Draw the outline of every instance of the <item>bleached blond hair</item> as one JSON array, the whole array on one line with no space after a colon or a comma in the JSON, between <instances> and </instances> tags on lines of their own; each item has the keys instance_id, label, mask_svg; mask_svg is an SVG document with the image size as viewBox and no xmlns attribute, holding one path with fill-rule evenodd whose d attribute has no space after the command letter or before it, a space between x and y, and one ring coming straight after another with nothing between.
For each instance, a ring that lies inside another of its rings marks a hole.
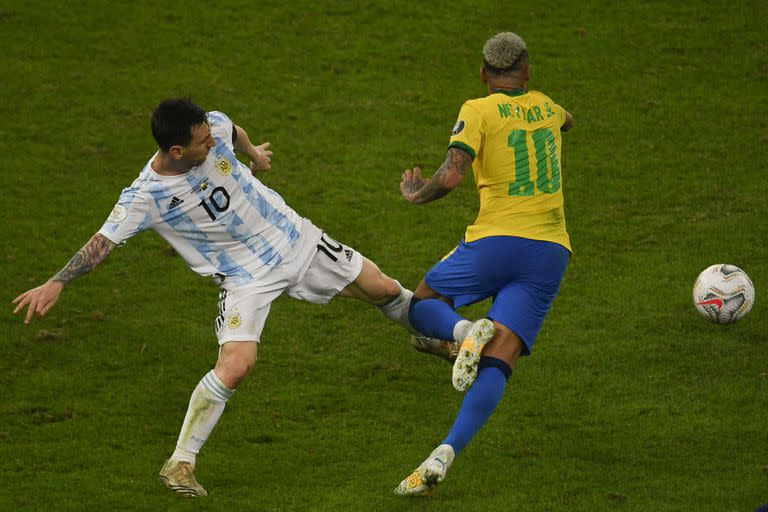
<instances>
[{"instance_id":1,"label":"bleached blond hair","mask_svg":"<svg viewBox=\"0 0 768 512\"><path fill-rule=\"evenodd\" d=\"M520 57L527 54L527 46L524 40L519 36L512 32L501 32L488 39L483 48L483 57L486 64L498 71L506 70L514 65Z\"/></svg>"}]
</instances>

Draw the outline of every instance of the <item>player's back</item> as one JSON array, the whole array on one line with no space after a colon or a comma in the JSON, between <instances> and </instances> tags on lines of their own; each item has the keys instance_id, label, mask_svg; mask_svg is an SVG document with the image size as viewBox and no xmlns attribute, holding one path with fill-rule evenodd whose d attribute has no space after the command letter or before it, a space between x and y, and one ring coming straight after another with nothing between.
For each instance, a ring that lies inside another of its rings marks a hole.
<instances>
[{"instance_id":1,"label":"player's back","mask_svg":"<svg viewBox=\"0 0 768 512\"><path fill-rule=\"evenodd\" d=\"M489 236L508 235L557 242L570 250L570 244L565 226L563 207L561 155L561 127L566 120L565 110L541 92L517 90L492 93L485 97L467 101L463 107L450 145L467 150L474 156L473 168L480 201L480 211L474 224L468 227L465 238L468 242Z\"/></svg>"}]
</instances>

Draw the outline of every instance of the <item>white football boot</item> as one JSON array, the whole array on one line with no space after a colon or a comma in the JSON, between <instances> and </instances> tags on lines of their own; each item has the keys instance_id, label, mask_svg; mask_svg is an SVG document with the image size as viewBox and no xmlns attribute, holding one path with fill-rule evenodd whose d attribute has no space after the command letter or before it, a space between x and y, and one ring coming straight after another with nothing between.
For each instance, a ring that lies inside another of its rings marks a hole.
<instances>
[{"instance_id":1,"label":"white football boot","mask_svg":"<svg viewBox=\"0 0 768 512\"><path fill-rule=\"evenodd\" d=\"M495 332L495 327L492 321L486 318L483 318L473 323L467 335L460 345L459 351L453 366L452 377L452 382L455 389L459 391L464 391L469 388L476 378L478 369L478 365L483 348L492 338Z\"/></svg>"},{"instance_id":2,"label":"white football boot","mask_svg":"<svg viewBox=\"0 0 768 512\"><path fill-rule=\"evenodd\" d=\"M442 444L435 449L424 462L405 479L402 481L394 491L395 494L403 496L431 496L437 484L443 481L447 472L455 458L454 450L450 445Z\"/></svg>"},{"instance_id":3,"label":"white football boot","mask_svg":"<svg viewBox=\"0 0 768 512\"><path fill-rule=\"evenodd\" d=\"M193 473L195 466L188 462L178 461L168 459L161 470L159 476L160 482L167 487L175 492L187 497L192 497L207 496L207 492L197 481Z\"/></svg>"},{"instance_id":4,"label":"white football boot","mask_svg":"<svg viewBox=\"0 0 768 512\"><path fill-rule=\"evenodd\" d=\"M455 360L459 349L458 343L451 341L442 340L421 335L412 335L410 340L412 345L417 351L438 356L452 364Z\"/></svg>"}]
</instances>

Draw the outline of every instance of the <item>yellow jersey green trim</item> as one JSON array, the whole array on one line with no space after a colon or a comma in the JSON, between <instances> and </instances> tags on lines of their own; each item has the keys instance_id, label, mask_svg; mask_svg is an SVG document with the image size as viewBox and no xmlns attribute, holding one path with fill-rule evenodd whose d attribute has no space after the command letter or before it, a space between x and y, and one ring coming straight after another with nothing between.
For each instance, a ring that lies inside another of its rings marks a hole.
<instances>
[{"instance_id":1,"label":"yellow jersey green trim","mask_svg":"<svg viewBox=\"0 0 768 512\"><path fill-rule=\"evenodd\" d=\"M471 155L472 159L476 159L476 152L468 145L460 141L454 141L449 144L449 148L452 147L456 147L465 151Z\"/></svg>"},{"instance_id":2,"label":"yellow jersey green trim","mask_svg":"<svg viewBox=\"0 0 768 512\"><path fill-rule=\"evenodd\" d=\"M516 96L520 96L528 93L528 91L524 89L520 89L506 90L497 89L492 92L495 93L499 93L507 95L512 97Z\"/></svg>"}]
</instances>

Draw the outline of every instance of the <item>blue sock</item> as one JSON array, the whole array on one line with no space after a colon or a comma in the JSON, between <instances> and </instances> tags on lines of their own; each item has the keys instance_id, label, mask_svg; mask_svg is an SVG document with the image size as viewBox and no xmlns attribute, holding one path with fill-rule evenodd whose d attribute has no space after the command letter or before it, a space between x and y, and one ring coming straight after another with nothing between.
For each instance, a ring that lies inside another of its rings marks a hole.
<instances>
[{"instance_id":1,"label":"blue sock","mask_svg":"<svg viewBox=\"0 0 768 512\"><path fill-rule=\"evenodd\" d=\"M487 421L503 397L507 381L513 371L507 363L497 358L481 356L477 378L466 394L456 419L448 435L442 443L451 445L456 455L467 446L474 436Z\"/></svg>"},{"instance_id":2,"label":"blue sock","mask_svg":"<svg viewBox=\"0 0 768 512\"><path fill-rule=\"evenodd\" d=\"M426 299L420 300L413 297L410 307L408 317L411 324L414 328L424 335L431 337L449 341L453 340L453 329L456 323L465 318L460 315L448 304L438 299Z\"/></svg>"}]
</instances>

